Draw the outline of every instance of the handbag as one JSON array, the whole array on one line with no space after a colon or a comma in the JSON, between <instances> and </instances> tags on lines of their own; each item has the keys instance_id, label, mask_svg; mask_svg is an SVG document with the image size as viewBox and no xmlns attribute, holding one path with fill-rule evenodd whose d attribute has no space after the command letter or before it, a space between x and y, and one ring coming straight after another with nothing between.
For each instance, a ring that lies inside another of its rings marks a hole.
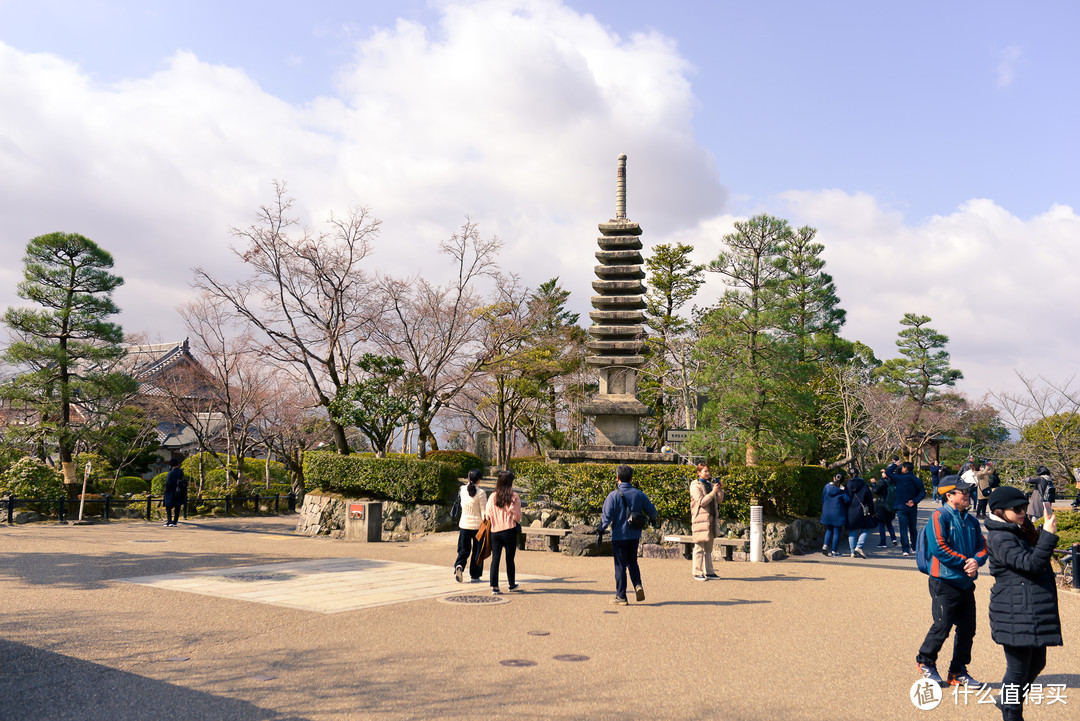
<instances>
[{"instance_id":1,"label":"handbag","mask_svg":"<svg viewBox=\"0 0 1080 721\"><path fill-rule=\"evenodd\" d=\"M649 526L650 520L647 515L639 511L633 511L627 502L624 494L620 487L618 490L623 503L628 511L628 517L626 522L629 527L636 530L643 530Z\"/></svg>"},{"instance_id":2,"label":"handbag","mask_svg":"<svg viewBox=\"0 0 1080 721\"><path fill-rule=\"evenodd\" d=\"M481 543L477 555L478 563L481 563L491 555L491 543L490 538L491 530L491 524L488 519L484 519L481 523L480 527L474 537Z\"/></svg>"}]
</instances>

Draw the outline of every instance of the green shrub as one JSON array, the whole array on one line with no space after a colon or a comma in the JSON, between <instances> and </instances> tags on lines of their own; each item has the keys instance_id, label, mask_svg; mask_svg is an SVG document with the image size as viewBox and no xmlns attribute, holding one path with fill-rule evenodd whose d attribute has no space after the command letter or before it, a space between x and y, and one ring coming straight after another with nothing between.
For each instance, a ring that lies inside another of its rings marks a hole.
<instances>
[{"instance_id":1,"label":"green shrub","mask_svg":"<svg viewBox=\"0 0 1080 721\"><path fill-rule=\"evenodd\" d=\"M0 495L13 494L18 498L49 500L59 500L65 498L65 493L62 476L58 471L33 457L24 457L15 462L0 478Z\"/></svg>"},{"instance_id":2,"label":"green shrub","mask_svg":"<svg viewBox=\"0 0 1080 721\"><path fill-rule=\"evenodd\" d=\"M1057 518L1058 527L1057 534L1059 538L1056 548L1064 550L1067 549L1074 543L1080 543L1080 511L1064 511L1058 510L1055 514ZM1045 518L1039 518L1035 522L1036 527L1041 528Z\"/></svg>"},{"instance_id":3,"label":"green shrub","mask_svg":"<svg viewBox=\"0 0 1080 721\"><path fill-rule=\"evenodd\" d=\"M759 466L717 469L713 477L723 479L726 497L721 505L721 515L748 521L751 499L760 498L769 515L815 515L820 512L821 490L831 474L826 469L818 467ZM604 500L614 487L616 464L556 464L516 459L512 466L516 474L529 481L532 492L549 495L557 503L573 513L594 515L601 512ZM663 518L686 520L689 516L689 486L696 473L690 465L660 465L634 465L634 484L647 494Z\"/></svg>"},{"instance_id":4,"label":"green shrub","mask_svg":"<svg viewBox=\"0 0 1080 721\"><path fill-rule=\"evenodd\" d=\"M124 476L117 480L115 488L117 494L136 494L140 493L145 494L149 489L150 485L147 481L140 477L134 476Z\"/></svg>"},{"instance_id":5,"label":"green shrub","mask_svg":"<svg viewBox=\"0 0 1080 721\"><path fill-rule=\"evenodd\" d=\"M368 496L408 503L421 503L446 502L458 487L458 477L451 466L436 461L420 460L409 457L380 459L358 455L342 456L334 452L321 451L304 453L303 467L307 486L310 490L337 493L347 496Z\"/></svg>"},{"instance_id":6,"label":"green shrub","mask_svg":"<svg viewBox=\"0 0 1080 721\"><path fill-rule=\"evenodd\" d=\"M151 481L151 493L155 496L162 496L164 492L165 482L167 478L168 472L163 472L154 476Z\"/></svg>"},{"instance_id":7,"label":"green shrub","mask_svg":"<svg viewBox=\"0 0 1080 721\"><path fill-rule=\"evenodd\" d=\"M85 452L74 455L73 463L76 473L76 481L81 485L87 464L91 464L91 470L88 481L88 492L91 487L106 490L110 489L115 475L115 469L111 462L100 454L89 452Z\"/></svg>"},{"instance_id":8,"label":"green shrub","mask_svg":"<svg viewBox=\"0 0 1080 721\"><path fill-rule=\"evenodd\" d=\"M465 478L470 470L475 469L484 470L484 464L481 458L472 453L464 451L442 450L437 450L426 453L426 460L442 462L453 467L458 478Z\"/></svg>"},{"instance_id":9,"label":"green shrub","mask_svg":"<svg viewBox=\"0 0 1080 721\"><path fill-rule=\"evenodd\" d=\"M245 457L242 464L243 476L246 484L252 485L259 483L265 484L266 468L266 459ZM215 486L223 488L226 484L217 480L225 477L224 466L213 453L201 453L204 476L209 481L212 471L221 470L219 474L214 474ZM200 454L194 454L184 459L181 466L189 481L189 485L196 486L199 478L199 464ZM270 464L271 483L289 483L288 473L283 463L271 459ZM230 457L229 462L229 469L236 469L236 458ZM204 484L204 490L209 484Z\"/></svg>"}]
</instances>

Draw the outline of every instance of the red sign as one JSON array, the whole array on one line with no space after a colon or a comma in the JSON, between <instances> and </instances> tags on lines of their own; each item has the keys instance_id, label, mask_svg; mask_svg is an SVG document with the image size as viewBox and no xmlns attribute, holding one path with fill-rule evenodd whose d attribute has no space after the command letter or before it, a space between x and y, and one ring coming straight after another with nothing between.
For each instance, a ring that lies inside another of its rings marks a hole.
<instances>
[{"instance_id":1,"label":"red sign","mask_svg":"<svg viewBox=\"0 0 1080 721\"><path fill-rule=\"evenodd\" d=\"M364 520L364 512L365 506L361 503L357 503L355 504L350 504L349 513L350 519L360 520Z\"/></svg>"}]
</instances>

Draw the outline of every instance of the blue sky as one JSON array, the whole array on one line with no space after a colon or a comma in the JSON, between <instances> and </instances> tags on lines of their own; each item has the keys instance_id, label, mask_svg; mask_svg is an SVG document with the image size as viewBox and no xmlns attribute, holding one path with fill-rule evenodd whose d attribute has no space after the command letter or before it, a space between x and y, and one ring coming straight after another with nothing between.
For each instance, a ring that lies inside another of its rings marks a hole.
<instances>
[{"instance_id":1,"label":"blue sky","mask_svg":"<svg viewBox=\"0 0 1080 721\"><path fill-rule=\"evenodd\" d=\"M329 209L360 201L384 219L385 248L376 252L379 271L411 273L468 213L505 240L504 265L534 286L557 274L585 310L595 225L611 215L615 156L629 154L629 211L651 242L692 241L702 261L714 256L735 219L763 211L817 227L849 318L846 335L869 343L887 358L903 311L925 313L953 340L950 348L971 396L1010 384L1014 368L1059 379L1075 372L1078 204L1077 133L1080 10L1073 3L937 2L625 2L532 0L463 2L0 2L0 162L0 245L14 258L30 236L56 229L84 232L113 252L128 283L119 295L125 327L173 337L184 331L172 308L186 297L190 266L201 264L234 273L225 228L248 222L274 178L285 178L313 223ZM12 303L17 268L0 273L0 303ZM701 303L723 291L712 277Z\"/></svg>"}]
</instances>

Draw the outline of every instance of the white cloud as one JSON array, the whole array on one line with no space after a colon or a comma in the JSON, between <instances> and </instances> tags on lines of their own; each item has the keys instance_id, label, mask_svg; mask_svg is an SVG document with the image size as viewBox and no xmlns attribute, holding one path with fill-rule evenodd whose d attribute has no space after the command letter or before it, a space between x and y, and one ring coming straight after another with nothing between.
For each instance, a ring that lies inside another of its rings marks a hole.
<instances>
[{"instance_id":1,"label":"white cloud","mask_svg":"<svg viewBox=\"0 0 1080 721\"><path fill-rule=\"evenodd\" d=\"M690 121L695 102L686 76L689 70L671 40L653 33L620 38L594 20L551 0L444 4L439 25L428 28L404 20L359 39L353 64L339 72L339 94L296 107L263 91L244 70L208 64L189 52L174 52L161 72L111 85L96 83L90 71L54 55L28 54L0 43L0 136L2 249L14 260L30 237L55 230L82 232L112 252L127 283L117 294L125 327L173 337L183 331L173 308L185 294L191 266L202 265L227 275L235 272L226 227L251 223L259 204L271 199L271 178L287 179L308 224L352 203L367 204L385 223L373 262L391 273L438 272L437 241L451 234L468 214L480 222L483 235L498 233L505 242L503 264L533 286L559 274L582 310L587 304L597 224L613 215L616 157L629 154L629 212L650 233L665 233L723 209L726 194L710 157L695 141ZM0 306L15 303L12 262L0 278Z\"/></svg>"},{"instance_id":2,"label":"white cloud","mask_svg":"<svg viewBox=\"0 0 1080 721\"><path fill-rule=\"evenodd\" d=\"M997 67L997 81L998 87L1003 88L1010 86L1015 78L1016 72L1016 67L1022 54L1021 49L1015 45L1010 45L999 53L999 61Z\"/></svg>"},{"instance_id":3,"label":"white cloud","mask_svg":"<svg viewBox=\"0 0 1080 721\"><path fill-rule=\"evenodd\" d=\"M910 312L931 316L933 327L948 336L953 365L966 374L960 387L976 399L989 390L1014 386L1013 369L1061 380L1076 373L1076 339L1080 337L1080 305L1077 301L1077 269L1080 265L1080 216L1071 208L1057 204L1041 215L1024 220L986 199L970 200L949 215L935 216L917 225L906 224L901 216L867 194L826 191L791 191L776 199L766 212L790 219L793 225L808 224L818 229L818 240L825 245L826 271L833 275L848 320L843 335L869 344L881 358L896 357L895 339L903 313ZM695 244L701 263L715 256L723 234L731 231L735 217L720 216L701 223L697 230L671 237ZM698 298L699 305L713 301L723 290L715 277Z\"/></svg>"}]
</instances>

